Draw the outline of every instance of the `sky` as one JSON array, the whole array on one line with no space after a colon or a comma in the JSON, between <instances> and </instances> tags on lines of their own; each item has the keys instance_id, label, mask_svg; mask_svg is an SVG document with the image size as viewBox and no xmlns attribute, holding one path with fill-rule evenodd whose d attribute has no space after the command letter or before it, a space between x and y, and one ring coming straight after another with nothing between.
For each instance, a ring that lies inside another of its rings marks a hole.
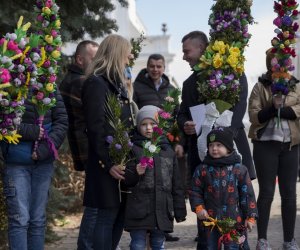
<instances>
[{"instance_id":1,"label":"sky","mask_svg":"<svg viewBox=\"0 0 300 250\"><path fill-rule=\"evenodd\" d=\"M179 85L191 74L190 68L187 62L183 61L182 54L181 40L184 35L194 30L199 30L204 31L208 36L210 27L208 24L208 19L211 12L210 8L216 2L212 0L136 0L137 13L147 30L147 35L158 35L162 34L161 27L162 23L166 23L168 28L167 33L170 37L169 46L169 52L176 55L173 62L170 65L170 74L174 76ZM273 20L276 16L273 10L273 0L253 0L253 4L251 10L256 24L249 25L249 31L252 35L248 46L245 51L246 62L245 65L245 71L248 78L249 90L251 90L257 79L266 69L265 64L265 51L271 47L271 39L275 36L274 29Z\"/></svg>"}]
</instances>

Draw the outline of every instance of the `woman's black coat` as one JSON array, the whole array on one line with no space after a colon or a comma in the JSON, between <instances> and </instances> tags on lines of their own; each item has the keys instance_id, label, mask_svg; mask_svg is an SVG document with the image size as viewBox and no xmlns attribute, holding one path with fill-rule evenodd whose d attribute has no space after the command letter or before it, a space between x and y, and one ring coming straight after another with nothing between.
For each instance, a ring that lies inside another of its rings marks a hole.
<instances>
[{"instance_id":1,"label":"woman's black coat","mask_svg":"<svg viewBox=\"0 0 300 250\"><path fill-rule=\"evenodd\" d=\"M107 120L105 108L108 94L112 94L117 96L122 106L122 120L126 123L128 127L133 126L133 120L130 108L130 104L125 90L121 86L121 84L113 83L109 82L107 78L103 76L99 76L91 75L84 83L82 93L83 112L86 120L89 145L88 162L86 172L84 199L83 204L85 206L97 208L108 208L119 207L120 203L118 181L111 176L109 171L113 164L109 156L108 144L106 141L106 137L110 135L113 136L114 131Z\"/></svg>"}]
</instances>

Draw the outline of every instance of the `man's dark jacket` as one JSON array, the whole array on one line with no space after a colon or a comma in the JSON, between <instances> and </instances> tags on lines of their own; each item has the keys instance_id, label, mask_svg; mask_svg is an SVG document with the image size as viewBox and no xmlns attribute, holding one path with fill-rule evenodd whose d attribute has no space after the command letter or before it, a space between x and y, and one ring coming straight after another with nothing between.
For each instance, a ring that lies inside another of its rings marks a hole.
<instances>
[{"instance_id":1,"label":"man's dark jacket","mask_svg":"<svg viewBox=\"0 0 300 250\"><path fill-rule=\"evenodd\" d=\"M164 103L164 100L170 90L174 89L174 86L171 85L168 77L164 74L162 76L162 83L158 90L156 90L155 85L151 79L151 78L147 76L147 71L148 70L145 69L141 70L136 79L133 85L134 90L133 99L136 104L137 104L139 109L146 105L153 105L161 108L161 104Z\"/></svg>"},{"instance_id":2,"label":"man's dark jacket","mask_svg":"<svg viewBox=\"0 0 300 250\"><path fill-rule=\"evenodd\" d=\"M73 64L68 67L68 72L59 87L65 104L68 115L69 123L69 127L67 135L74 164L75 170L81 171L85 170L86 165L88 156L88 141L86 131L86 125L82 109L81 92L82 87L83 83L84 73L82 69L78 66Z\"/></svg>"}]
</instances>

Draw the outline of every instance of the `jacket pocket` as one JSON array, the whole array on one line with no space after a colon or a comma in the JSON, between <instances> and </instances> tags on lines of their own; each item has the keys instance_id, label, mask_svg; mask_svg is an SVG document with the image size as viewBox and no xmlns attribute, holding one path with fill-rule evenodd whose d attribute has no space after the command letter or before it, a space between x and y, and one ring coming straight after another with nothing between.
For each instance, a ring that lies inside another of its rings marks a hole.
<instances>
[{"instance_id":1,"label":"jacket pocket","mask_svg":"<svg viewBox=\"0 0 300 250\"><path fill-rule=\"evenodd\" d=\"M142 219L146 217L150 212L150 201L149 197L142 195L133 194L129 194L127 198L126 213L126 217L129 219Z\"/></svg>"}]
</instances>

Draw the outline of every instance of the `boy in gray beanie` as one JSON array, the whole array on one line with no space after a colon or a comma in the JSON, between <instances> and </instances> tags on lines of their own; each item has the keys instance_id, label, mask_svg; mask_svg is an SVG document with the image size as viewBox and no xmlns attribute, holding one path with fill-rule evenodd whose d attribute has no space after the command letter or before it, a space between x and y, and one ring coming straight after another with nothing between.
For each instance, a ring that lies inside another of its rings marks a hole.
<instances>
[{"instance_id":1,"label":"boy in gray beanie","mask_svg":"<svg viewBox=\"0 0 300 250\"><path fill-rule=\"evenodd\" d=\"M157 146L160 148L160 152L153 156L153 160L154 164L153 168L147 168L145 165L144 174L139 177L139 181L137 185L131 188L127 196L125 215L125 230L130 232L131 240L130 249L146 249L146 235L150 231L150 245L152 249L164 249L165 233L173 231L174 223L174 217L177 222L185 221L186 211L184 191L175 153L166 138L162 137ZM144 155L144 145L151 142L153 129L157 124L157 118L160 108L151 105L147 105L140 109L136 116L137 130L132 139L133 144L133 153L136 161L131 163L139 165L140 160Z\"/></svg>"},{"instance_id":2,"label":"boy in gray beanie","mask_svg":"<svg viewBox=\"0 0 300 250\"><path fill-rule=\"evenodd\" d=\"M161 108L151 105L147 105L143 107L138 111L138 112L136 116L136 122L138 131L140 132L140 128L141 124L144 119L150 119L157 123L157 122L156 118L160 109Z\"/></svg>"}]
</instances>

